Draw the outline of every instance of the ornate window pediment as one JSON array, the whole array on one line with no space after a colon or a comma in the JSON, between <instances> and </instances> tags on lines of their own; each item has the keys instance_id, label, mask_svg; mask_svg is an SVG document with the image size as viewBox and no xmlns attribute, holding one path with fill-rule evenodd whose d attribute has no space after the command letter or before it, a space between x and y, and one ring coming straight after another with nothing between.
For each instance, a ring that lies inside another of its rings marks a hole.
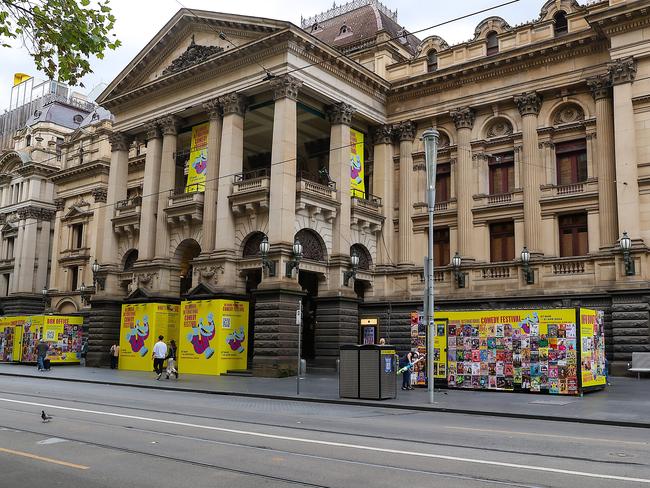
<instances>
[{"instance_id":1,"label":"ornate window pediment","mask_svg":"<svg viewBox=\"0 0 650 488\"><path fill-rule=\"evenodd\" d=\"M84 205L80 205L76 204L71 207L65 215L60 219L64 222L79 221L88 221L93 214L93 212L83 208L88 205L87 203Z\"/></svg>"},{"instance_id":2,"label":"ornate window pediment","mask_svg":"<svg viewBox=\"0 0 650 488\"><path fill-rule=\"evenodd\" d=\"M225 50L219 46L208 46L196 44L195 39L193 34L190 44L185 52L179 57L173 60L170 66L162 71L162 75L169 75L198 64L206 60L210 57Z\"/></svg>"}]
</instances>

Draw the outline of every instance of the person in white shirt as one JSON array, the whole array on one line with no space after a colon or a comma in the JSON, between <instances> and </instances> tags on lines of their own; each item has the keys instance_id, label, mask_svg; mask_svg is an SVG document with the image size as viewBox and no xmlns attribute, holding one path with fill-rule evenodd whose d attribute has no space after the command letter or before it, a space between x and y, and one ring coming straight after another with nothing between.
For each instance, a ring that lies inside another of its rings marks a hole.
<instances>
[{"instance_id":1,"label":"person in white shirt","mask_svg":"<svg viewBox=\"0 0 650 488\"><path fill-rule=\"evenodd\" d=\"M154 369L157 374L157 380L160 380L163 372L163 364L165 359L167 355L167 346L163 340L164 338L161 334L158 338L158 342L154 345L152 357L154 362Z\"/></svg>"}]
</instances>

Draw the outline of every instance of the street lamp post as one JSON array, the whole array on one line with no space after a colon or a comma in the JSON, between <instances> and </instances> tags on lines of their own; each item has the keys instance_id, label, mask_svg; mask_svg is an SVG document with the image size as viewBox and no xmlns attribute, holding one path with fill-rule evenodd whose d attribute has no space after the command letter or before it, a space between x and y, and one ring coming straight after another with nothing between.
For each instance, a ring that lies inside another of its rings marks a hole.
<instances>
[{"instance_id":1,"label":"street lamp post","mask_svg":"<svg viewBox=\"0 0 650 488\"><path fill-rule=\"evenodd\" d=\"M635 275L635 266L634 261L631 257L630 252L632 245L632 241L627 232L623 232L623 235L619 241L619 245L623 252L625 269L625 275L630 276Z\"/></svg>"},{"instance_id":2,"label":"street lamp post","mask_svg":"<svg viewBox=\"0 0 650 488\"><path fill-rule=\"evenodd\" d=\"M98 262L96 258L91 266L91 269L93 277L93 284L96 290L100 290L103 289L105 282L105 278L99 277L99 273L101 269L101 265Z\"/></svg>"},{"instance_id":3,"label":"street lamp post","mask_svg":"<svg viewBox=\"0 0 650 488\"><path fill-rule=\"evenodd\" d=\"M427 185L428 227L428 268L426 288L427 296L425 303L427 304L425 312L427 323L427 371L428 383L429 403L434 403L434 363L433 359L434 355L434 337L436 332L434 325L434 237L433 224L435 201L435 193L437 162L437 151L439 136L439 132L434 129L427 129L422 136L424 142L426 167Z\"/></svg>"},{"instance_id":4,"label":"street lamp post","mask_svg":"<svg viewBox=\"0 0 650 488\"><path fill-rule=\"evenodd\" d=\"M291 279L292 275L292 271L295 267L298 271L300 262L302 258L303 252L303 247L299 240L296 238L294 242L292 250L293 254L292 260L288 261L286 265L286 277Z\"/></svg>"},{"instance_id":5,"label":"street lamp post","mask_svg":"<svg viewBox=\"0 0 650 488\"><path fill-rule=\"evenodd\" d=\"M351 270L344 273L344 286L349 286L349 282L350 278L355 279L360 259L357 251L353 249L350 256Z\"/></svg>"},{"instance_id":6,"label":"street lamp post","mask_svg":"<svg viewBox=\"0 0 650 488\"><path fill-rule=\"evenodd\" d=\"M452 266L456 283L458 288L465 288L465 275L461 271L462 258L457 251L452 258Z\"/></svg>"},{"instance_id":7,"label":"street lamp post","mask_svg":"<svg viewBox=\"0 0 650 488\"><path fill-rule=\"evenodd\" d=\"M44 313L48 307L48 295L49 291L47 287L48 286L44 286L42 290L43 303L44 309Z\"/></svg>"},{"instance_id":8,"label":"street lamp post","mask_svg":"<svg viewBox=\"0 0 650 488\"><path fill-rule=\"evenodd\" d=\"M525 245L522 250L520 255L523 266L523 271L526 284L534 284L534 271L530 267L530 252Z\"/></svg>"},{"instance_id":9,"label":"street lamp post","mask_svg":"<svg viewBox=\"0 0 650 488\"><path fill-rule=\"evenodd\" d=\"M262 263L262 267L267 269L269 277L274 277L276 271L275 262L268 259L268 255L270 251L270 246L267 235L265 235L259 247Z\"/></svg>"}]
</instances>

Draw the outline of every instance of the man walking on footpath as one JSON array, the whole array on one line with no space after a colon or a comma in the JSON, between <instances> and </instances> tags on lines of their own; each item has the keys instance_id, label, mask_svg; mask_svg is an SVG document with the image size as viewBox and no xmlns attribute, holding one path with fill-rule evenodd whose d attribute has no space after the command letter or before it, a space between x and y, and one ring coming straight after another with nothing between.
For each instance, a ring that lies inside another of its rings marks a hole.
<instances>
[{"instance_id":1,"label":"man walking on footpath","mask_svg":"<svg viewBox=\"0 0 650 488\"><path fill-rule=\"evenodd\" d=\"M45 371L45 359L47 355L49 348L49 344L44 341L40 341L36 347L37 353L37 365L39 371Z\"/></svg>"},{"instance_id":2,"label":"man walking on footpath","mask_svg":"<svg viewBox=\"0 0 650 488\"><path fill-rule=\"evenodd\" d=\"M110 368L115 370L118 366L119 351L119 347L117 344L113 344L110 349Z\"/></svg>"},{"instance_id":3,"label":"man walking on footpath","mask_svg":"<svg viewBox=\"0 0 650 488\"><path fill-rule=\"evenodd\" d=\"M153 357L154 365L155 372L157 373L157 380L160 380L163 372L163 367L164 361L167 355L167 346L163 340L164 338L161 334L158 338L158 342L154 345L152 357Z\"/></svg>"}]
</instances>

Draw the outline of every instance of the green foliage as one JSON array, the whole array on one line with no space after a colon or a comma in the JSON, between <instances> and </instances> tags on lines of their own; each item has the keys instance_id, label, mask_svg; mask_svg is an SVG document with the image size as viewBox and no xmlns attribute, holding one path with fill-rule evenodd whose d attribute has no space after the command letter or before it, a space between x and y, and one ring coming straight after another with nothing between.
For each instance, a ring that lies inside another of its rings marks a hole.
<instances>
[{"instance_id":1,"label":"green foliage","mask_svg":"<svg viewBox=\"0 0 650 488\"><path fill-rule=\"evenodd\" d=\"M121 44L111 32L115 22L108 0L59 0L0 0L0 47L9 48L11 39L20 39L33 58L38 69L44 71L50 78L76 85L85 74L92 72L88 59L91 55L101 59L107 49L115 50Z\"/></svg>"}]
</instances>

